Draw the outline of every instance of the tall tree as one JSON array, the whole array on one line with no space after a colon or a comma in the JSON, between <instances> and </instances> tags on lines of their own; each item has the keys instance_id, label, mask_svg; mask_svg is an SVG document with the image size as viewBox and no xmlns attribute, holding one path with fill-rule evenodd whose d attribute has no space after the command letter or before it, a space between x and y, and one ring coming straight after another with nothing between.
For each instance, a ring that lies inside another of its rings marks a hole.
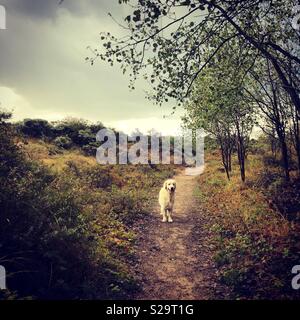
<instances>
[{"instance_id":1,"label":"tall tree","mask_svg":"<svg viewBox=\"0 0 300 320\"><path fill-rule=\"evenodd\" d=\"M286 92L283 88L280 80L273 67L268 60L262 60L259 67L249 73L254 80L251 89L244 87L245 90L259 109L264 118L264 122L262 125L264 132L278 139L280 147L283 166L286 180L290 181L289 168L289 155L287 141L287 129L290 115L290 111L286 100L288 100ZM269 126L271 130L266 130L264 129ZM275 137L273 133L276 133Z\"/></svg>"},{"instance_id":2,"label":"tall tree","mask_svg":"<svg viewBox=\"0 0 300 320\"><path fill-rule=\"evenodd\" d=\"M184 121L191 126L201 126L215 136L220 146L223 164L229 179L231 168L231 156L235 145L237 151L241 177L242 181L245 181L245 164L247 148L250 136L254 123L254 116L252 104L250 100L245 99L243 89L246 79L245 75L253 64L252 59L245 59L245 56L237 49L239 44L235 43L233 47L227 48L228 44L216 56L216 62L210 62L205 72L197 80L192 93L190 101L185 107L187 114ZM235 64L232 64L232 55L234 56ZM229 51L231 55L224 56Z\"/></svg>"},{"instance_id":3,"label":"tall tree","mask_svg":"<svg viewBox=\"0 0 300 320\"><path fill-rule=\"evenodd\" d=\"M185 105L186 114L183 118L184 124L188 127L193 129L202 128L215 138L220 148L223 165L228 179L230 179L232 153L235 143L235 132L232 123L228 119L228 115L225 111L222 104L223 102L216 98L220 97L219 93L216 89L213 74L208 71L195 83L195 90L192 95L191 101Z\"/></svg>"},{"instance_id":4,"label":"tall tree","mask_svg":"<svg viewBox=\"0 0 300 320\"><path fill-rule=\"evenodd\" d=\"M105 51L93 50L94 55L89 59L93 64L98 57L112 64L116 62L121 63L123 70L131 69L131 86L143 70L154 90L151 96L159 104L173 98L181 104L190 93L194 82L209 63L226 44L231 44L236 38L240 39L242 46L248 45L251 49L253 56L260 55L268 59L273 66L285 90L298 111L300 111L299 89L294 79L299 79L300 56L299 51L299 32L293 28L294 15L292 8L299 3L295 0L248 0L242 1L234 0L230 1L212 0L175 0L171 1L151 0L138 0L134 5L128 0L119 0L120 3L127 3L132 9L132 13L125 18L124 29L128 35L119 39L108 33L103 33L101 37L104 42ZM288 76L293 73L293 80Z\"/></svg>"}]
</instances>

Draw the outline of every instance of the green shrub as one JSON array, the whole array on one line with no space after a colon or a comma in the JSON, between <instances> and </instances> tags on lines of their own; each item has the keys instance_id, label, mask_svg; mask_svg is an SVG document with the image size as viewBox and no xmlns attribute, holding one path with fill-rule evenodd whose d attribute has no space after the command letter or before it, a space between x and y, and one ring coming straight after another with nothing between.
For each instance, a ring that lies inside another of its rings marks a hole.
<instances>
[{"instance_id":1,"label":"green shrub","mask_svg":"<svg viewBox=\"0 0 300 320\"><path fill-rule=\"evenodd\" d=\"M160 186L165 178L173 175L173 170L165 166L156 166L154 170L148 166L98 166L88 167L79 165L75 156L67 162L67 168L60 170L59 174L38 162L31 161L14 143L15 137L11 125L5 122L10 117L0 113L0 264L5 266L8 274L8 290L0 293L0 299L119 299L130 298L133 292L137 289L136 282L130 269L130 259L133 254L132 242L135 237L129 226L141 215L147 213L147 205L154 187ZM71 141L68 136L61 136L55 139L61 148ZM73 124L81 128L82 123ZM56 145L55 150L49 152L56 155Z\"/></svg>"},{"instance_id":2,"label":"green shrub","mask_svg":"<svg viewBox=\"0 0 300 320\"><path fill-rule=\"evenodd\" d=\"M80 130L84 130L88 129L88 122L84 120L80 119L72 118L68 118L58 122L55 124L55 128L56 136L67 136L71 139L73 143L78 144L80 143L80 139L78 138Z\"/></svg>"},{"instance_id":3,"label":"green shrub","mask_svg":"<svg viewBox=\"0 0 300 320\"><path fill-rule=\"evenodd\" d=\"M82 190L81 182L73 175L65 173L56 175L40 164L27 160L13 143L13 137L8 124L0 123L0 234L1 256L6 258L0 262L5 265L8 275L8 286L11 292L16 292L16 297L29 297L46 299L121 298L128 295L128 290L134 289L134 283L124 267L110 252L105 237L101 237L97 231L98 225L94 223L95 208L90 205L93 201L93 197L89 197L87 190ZM97 218L105 229L105 224L109 222L97 211ZM112 289L118 286L118 292ZM12 298L12 293L7 296Z\"/></svg>"},{"instance_id":4,"label":"green shrub","mask_svg":"<svg viewBox=\"0 0 300 320\"><path fill-rule=\"evenodd\" d=\"M25 119L24 121L18 124L18 130L22 133L30 137L38 138L47 137L51 137L53 134L53 128L49 122L45 120L41 119Z\"/></svg>"},{"instance_id":5,"label":"green shrub","mask_svg":"<svg viewBox=\"0 0 300 320\"><path fill-rule=\"evenodd\" d=\"M97 149L100 145L100 143L95 141L93 142L89 142L91 143L82 146L81 148L85 154L86 155L90 156L94 156L95 158L97 150Z\"/></svg>"},{"instance_id":6,"label":"green shrub","mask_svg":"<svg viewBox=\"0 0 300 320\"><path fill-rule=\"evenodd\" d=\"M111 194L112 206L111 211L111 215L116 219L118 219L126 224L132 224L136 219L140 217L141 214L146 214L144 204L146 200L146 195L141 192L129 190L121 190L117 188L113 188Z\"/></svg>"},{"instance_id":7,"label":"green shrub","mask_svg":"<svg viewBox=\"0 0 300 320\"><path fill-rule=\"evenodd\" d=\"M88 181L92 188L99 188L104 189L111 188L111 187L113 183L113 178L110 172L107 168L103 168L99 166L97 166L87 170L85 173L86 178L87 176Z\"/></svg>"},{"instance_id":8,"label":"green shrub","mask_svg":"<svg viewBox=\"0 0 300 320\"><path fill-rule=\"evenodd\" d=\"M72 141L69 137L65 136L60 136L56 138L55 138L54 142L55 146L56 146L63 149L70 149L72 145Z\"/></svg>"},{"instance_id":9,"label":"green shrub","mask_svg":"<svg viewBox=\"0 0 300 320\"><path fill-rule=\"evenodd\" d=\"M87 145L88 144L96 141L96 136L92 133L91 129L88 128L88 129L78 131L78 135L76 141L79 146Z\"/></svg>"}]
</instances>

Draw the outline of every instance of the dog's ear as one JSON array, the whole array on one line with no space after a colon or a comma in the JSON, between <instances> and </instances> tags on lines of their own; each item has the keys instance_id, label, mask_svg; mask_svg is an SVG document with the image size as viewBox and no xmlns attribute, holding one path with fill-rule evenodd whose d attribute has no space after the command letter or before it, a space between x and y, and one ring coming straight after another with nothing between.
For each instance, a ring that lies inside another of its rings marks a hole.
<instances>
[{"instance_id":1,"label":"dog's ear","mask_svg":"<svg viewBox=\"0 0 300 320\"><path fill-rule=\"evenodd\" d=\"M163 185L163 186L167 191L167 182L169 181L165 181Z\"/></svg>"}]
</instances>

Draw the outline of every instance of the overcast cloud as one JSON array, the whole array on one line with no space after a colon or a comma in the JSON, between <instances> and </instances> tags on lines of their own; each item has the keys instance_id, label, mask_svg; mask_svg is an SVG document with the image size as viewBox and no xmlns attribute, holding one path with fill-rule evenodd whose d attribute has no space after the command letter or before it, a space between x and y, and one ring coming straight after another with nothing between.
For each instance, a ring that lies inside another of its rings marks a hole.
<instances>
[{"instance_id":1,"label":"overcast cloud","mask_svg":"<svg viewBox=\"0 0 300 320\"><path fill-rule=\"evenodd\" d=\"M115 34L120 34L121 30L106 13L110 12L120 21L126 14L126 7L119 5L117 0L64 0L62 4L58 6L59 0L0 0L0 4L5 6L7 14L7 30L0 30L0 102L5 107L14 109L14 115L16 120L26 117L40 117L52 120L62 119L67 116L79 117L94 121L100 121L118 128L129 131L135 128L145 129L151 127L170 134L178 122L179 115L167 120L163 120L163 115L169 115L171 111L166 107L162 109L153 105L145 99L145 88L143 82L138 82L136 91L130 92L128 88L128 78L122 74L117 66L113 68L103 63L98 63L93 67L83 61L88 54L87 46L97 47L100 31L109 31Z\"/></svg>"}]
</instances>

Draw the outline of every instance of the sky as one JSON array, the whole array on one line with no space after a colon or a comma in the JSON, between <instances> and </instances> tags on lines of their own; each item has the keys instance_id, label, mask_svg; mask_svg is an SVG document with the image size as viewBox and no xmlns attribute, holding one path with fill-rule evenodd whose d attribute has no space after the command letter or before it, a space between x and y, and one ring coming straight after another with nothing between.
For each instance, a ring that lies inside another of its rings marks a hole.
<instances>
[{"instance_id":1,"label":"sky","mask_svg":"<svg viewBox=\"0 0 300 320\"><path fill-rule=\"evenodd\" d=\"M127 5L120 5L117 0L64 0L60 6L58 0L0 0L0 4L6 9L6 30L0 30L0 99L1 107L12 110L16 121L26 118L42 118L51 121L60 120L66 117L74 117L86 119L94 122L101 121L106 125L130 133L136 128L145 133L152 128L164 134L175 134L179 131L182 112L178 111L175 115L171 115L171 106L156 106L145 98L146 84L141 80L137 82L136 90L130 91L128 87L129 77L123 75L118 66L112 67L100 61L93 66L85 62L85 58L91 54L86 47L98 48L100 43L100 32L110 32L115 35L121 35L122 30L107 14L111 13L116 20L121 21L129 13Z\"/></svg>"}]
</instances>

